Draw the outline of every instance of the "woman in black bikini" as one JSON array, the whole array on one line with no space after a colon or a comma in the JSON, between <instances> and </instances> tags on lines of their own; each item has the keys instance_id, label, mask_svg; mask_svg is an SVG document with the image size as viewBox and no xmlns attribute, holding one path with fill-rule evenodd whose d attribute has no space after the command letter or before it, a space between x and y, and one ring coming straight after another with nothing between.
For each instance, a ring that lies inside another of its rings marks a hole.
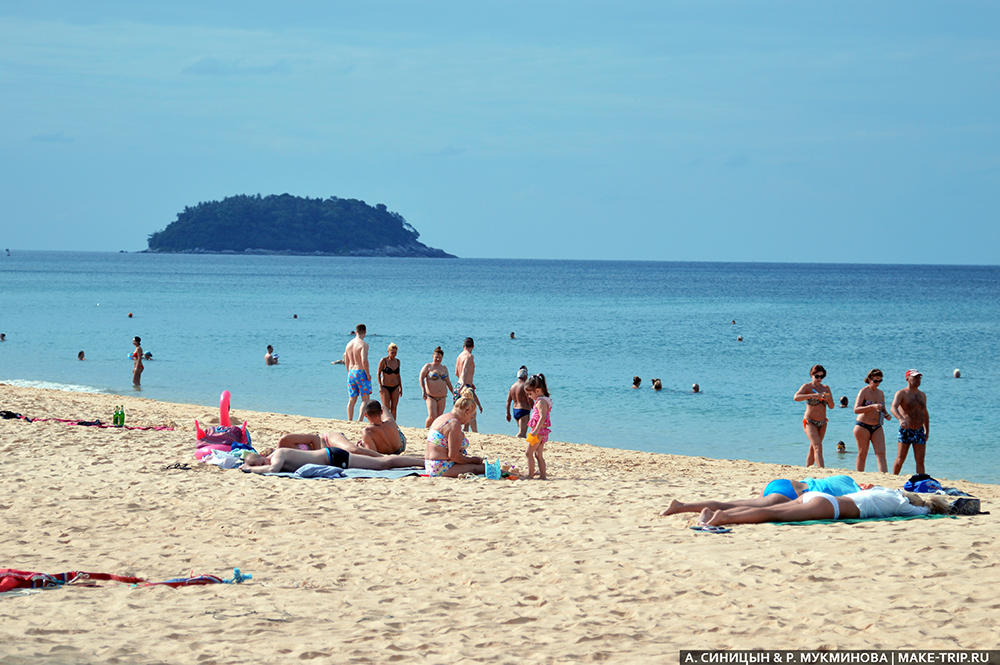
<instances>
[{"instance_id":1,"label":"woman in black bikini","mask_svg":"<svg viewBox=\"0 0 1000 665\"><path fill-rule=\"evenodd\" d=\"M428 410L428 417L424 426L429 428L437 417L446 412L447 396L454 392L448 373L448 369L442 364L444 353L439 345L433 350L432 362L424 365L419 375L419 381L422 391L422 395Z\"/></svg>"},{"instance_id":2,"label":"woman in black bikini","mask_svg":"<svg viewBox=\"0 0 1000 665\"><path fill-rule=\"evenodd\" d=\"M398 346L394 343L389 343L387 350L388 355L380 360L377 372L382 404L390 411L394 420L396 419L398 402L402 395L402 388L400 372L400 362L397 358Z\"/></svg>"},{"instance_id":3,"label":"woman in black bikini","mask_svg":"<svg viewBox=\"0 0 1000 665\"><path fill-rule=\"evenodd\" d=\"M802 385L793 398L796 401L805 401L807 404L803 420L803 426L810 443L809 451L807 455L806 468L814 463L821 468L825 467L822 449L822 443L827 427L828 420L826 414L826 408L834 408L835 404L830 388L822 383L822 379L826 377L826 369L821 365L814 365L810 370L813 381Z\"/></svg>"},{"instance_id":4,"label":"woman in black bikini","mask_svg":"<svg viewBox=\"0 0 1000 665\"><path fill-rule=\"evenodd\" d=\"M884 393L878 388L884 377L880 369L871 369L865 380L866 386L860 390L855 402L854 412L858 417L854 427L854 433L858 446L856 467L858 471L864 471L868 449L870 442L876 456L879 472L887 473L887 466L884 435L882 427L883 419L892 419L885 407Z\"/></svg>"}]
</instances>

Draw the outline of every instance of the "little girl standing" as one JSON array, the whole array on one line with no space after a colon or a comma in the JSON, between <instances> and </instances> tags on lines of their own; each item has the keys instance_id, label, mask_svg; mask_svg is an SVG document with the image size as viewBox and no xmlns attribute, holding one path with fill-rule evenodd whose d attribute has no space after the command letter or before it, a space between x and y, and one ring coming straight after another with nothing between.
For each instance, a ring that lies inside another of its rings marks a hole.
<instances>
[{"instance_id":1,"label":"little girl standing","mask_svg":"<svg viewBox=\"0 0 1000 665\"><path fill-rule=\"evenodd\" d=\"M526 394L534 401L528 425L529 431L527 437L529 444L527 451L528 473L528 478L535 477L535 463L537 459L540 479L547 479L545 462L543 458L543 448L549 437L551 424L550 415L553 405L548 391L544 374L539 373L529 377L525 383Z\"/></svg>"}]
</instances>

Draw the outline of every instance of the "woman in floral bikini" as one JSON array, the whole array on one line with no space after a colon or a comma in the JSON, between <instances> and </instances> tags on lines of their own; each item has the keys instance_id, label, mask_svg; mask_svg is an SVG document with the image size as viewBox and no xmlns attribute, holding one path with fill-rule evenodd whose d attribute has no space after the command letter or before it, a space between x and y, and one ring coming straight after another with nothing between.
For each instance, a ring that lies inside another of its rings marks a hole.
<instances>
[{"instance_id":1,"label":"woman in floral bikini","mask_svg":"<svg viewBox=\"0 0 1000 665\"><path fill-rule=\"evenodd\" d=\"M484 474L485 470L482 457L466 456L469 443L461 428L474 417L477 406L471 390L466 388L455 402L451 411L439 416L433 420L427 435L427 444L425 458L425 469L431 477L441 476L455 477L463 473Z\"/></svg>"}]
</instances>

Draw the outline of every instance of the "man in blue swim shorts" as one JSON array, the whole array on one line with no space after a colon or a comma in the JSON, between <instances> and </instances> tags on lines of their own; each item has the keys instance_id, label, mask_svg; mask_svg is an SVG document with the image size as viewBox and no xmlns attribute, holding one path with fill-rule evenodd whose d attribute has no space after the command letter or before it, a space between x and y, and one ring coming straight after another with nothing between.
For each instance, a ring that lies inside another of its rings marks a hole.
<instances>
[{"instance_id":1,"label":"man in blue swim shorts","mask_svg":"<svg viewBox=\"0 0 1000 665\"><path fill-rule=\"evenodd\" d=\"M353 420L354 409L358 396L362 397L363 404L359 414L359 421L363 418L364 408L370 400L370 396L372 392L368 358L369 345L364 340L366 333L366 325L358 324L355 330L355 334L351 341L346 345L343 357L343 361L348 371L348 383L349 401L347 410L349 421Z\"/></svg>"},{"instance_id":2,"label":"man in blue swim shorts","mask_svg":"<svg viewBox=\"0 0 1000 665\"><path fill-rule=\"evenodd\" d=\"M929 438L929 417L927 409L926 396L919 388L922 378L922 373L914 368L906 371L905 376L907 387L896 392L890 410L892 415L898 419L899 429L897 456L893 466L893 474L899 474L911 445L913 446L916 474L925 474L924 462L927 442Z\"/></svg>"},{"instance_id":3,"label":"man in blue swim shorts","mask_svg":"<svg viewBox=\"0 0 1000 665\"><path fill-rule=\"evenodd\" d=\"M517 380L511 386L508 393L506 405L506 417L509 423L512 419L518 424L518 437L525 439L532 403L525 390L525 382L528 376L527 368L522 365L517 372Z\"/></svg>"}]
</instances>

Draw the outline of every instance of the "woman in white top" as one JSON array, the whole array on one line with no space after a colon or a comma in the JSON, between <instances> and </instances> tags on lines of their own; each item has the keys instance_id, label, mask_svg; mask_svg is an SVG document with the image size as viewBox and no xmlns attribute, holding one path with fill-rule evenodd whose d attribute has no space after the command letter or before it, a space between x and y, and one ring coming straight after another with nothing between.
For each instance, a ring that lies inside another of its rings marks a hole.
<instances>
[{"instance_id":1,"label":"woman in white top","mask_svg":"<svg viewBox=\"0 0 1000 665\"><path fill-rule=\"evenodd\" d=\"M923 495L881 487L876 487L838 497L821 492L806 492L795 500L764 507L743 506L714 511L708 508L701 512L701 523L713 526L727 524L775 522L791 522L832 519L874 518L947 513L950 505L949 498L943 495Z\"/></svg>"}]
</instances>

